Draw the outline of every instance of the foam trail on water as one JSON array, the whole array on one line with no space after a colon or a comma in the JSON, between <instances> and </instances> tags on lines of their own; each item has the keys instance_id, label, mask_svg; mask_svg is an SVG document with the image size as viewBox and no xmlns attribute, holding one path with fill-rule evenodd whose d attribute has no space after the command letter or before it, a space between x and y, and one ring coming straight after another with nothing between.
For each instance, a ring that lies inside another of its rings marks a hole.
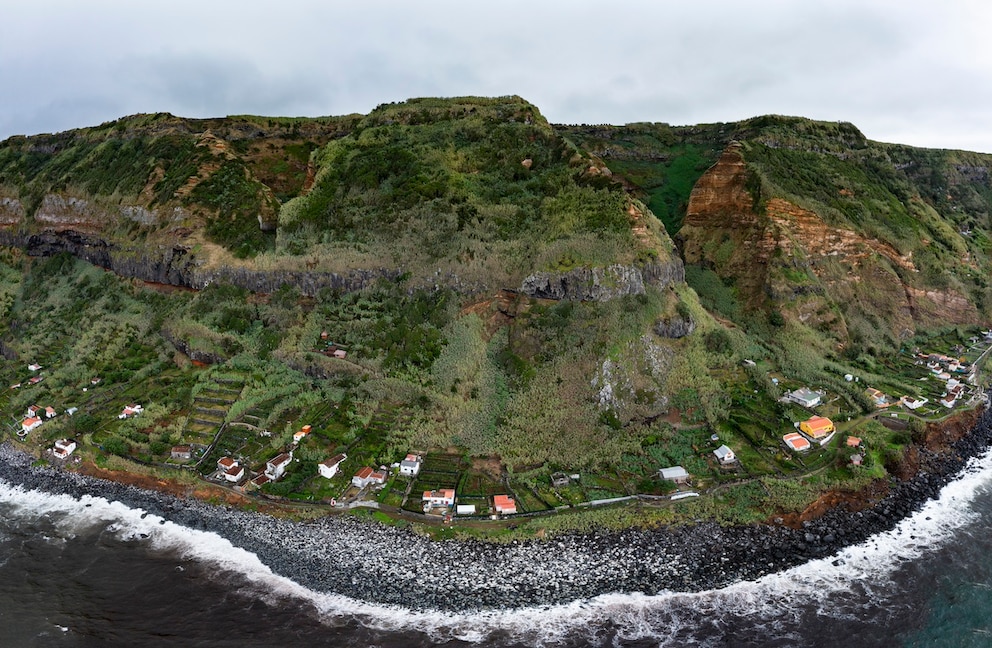
<instances>
[{"instance_id":1,"label":"foam trail on water","mask_svg":"<svg viewBox=\"0 0 992 648\"><path fill-rule=\"evenodd\" d=\"M244 578L259 596L285 597L309 601L330 625L354 619L377 631L420 631L436 641L459 640L478 643L508 642L552 646L568 638L610 627L620 639L654 639L661 645L675 645L683 619L718 618L726 615L788 620L799 605L821 605L821 613L841 618L858 612L837 601L837 594L853 589L871 599L874 592L882 594L899 566L941 546L953 532L968 526L979 517L970 504L992 481L992 451L971 460L964 472L917 512L890 530L830 556L751 581L699 593L670 592L649 596L638 593L614 593L564 604L503 611L451 613L369 603L342 595L314 591L274 572L253 553L237 547L217 533L191 529L118 502L90 496L80 498L23 489L0 480L0 507L6 517L32 522L46 520L65 538L88 529L102 529L123 540L141 541L158 550L175 552L184 558L215 566ZM589 641L598 643L600 637L589 636Z\"/></svg>"}]
</instances>

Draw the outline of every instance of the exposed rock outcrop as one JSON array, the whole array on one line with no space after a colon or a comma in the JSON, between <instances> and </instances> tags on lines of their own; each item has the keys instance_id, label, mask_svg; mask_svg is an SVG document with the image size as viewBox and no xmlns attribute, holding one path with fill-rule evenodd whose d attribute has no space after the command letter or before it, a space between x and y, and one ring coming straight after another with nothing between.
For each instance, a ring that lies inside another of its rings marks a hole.
<instances>
[{"instance_id":1,"label":"exposed rock outcrop","mask_svg":"<svg viewBox=\"0 0 992 648\"><path fill-rule=\"evenodd\" d=\"M731 144L692 190L684 224L679 236L685 262L711 268L733 287L737 298L745 309L776 309L807 325L830 332L840 345L846 344L849 333L847 320L884 321L891 335L896 336L939 319L949 323L970 323L980 319L973 302L952 287L938 289L924 286L911 254L902 253L892 244L840 224L829 223L819 214L776 196L757 206L749 188L749 174L741 145Z\"/></svg>"},{"instance_id":2,"label":"exposed rock outcrop","mask_svg":"<svg viewBox=\"0 0 992 648\"><path fill-rule=\"evenodd\" d=\"M286 270L254 270L238 267L204 268L188 247L182 245L126 248L109 243L98 236L71 230L62 230L26 235L0 231L0 244L23 248L30 256L52 256L62 253L67 253L122 276L149 282L200 289L214 282L220 281L261 293L271 293L288 284L298 288L304 296L314 296L324 288L344 292L360 290L380 279L396 280L400 274L399 270L385 268L355 269L345 273L324 272L313 270L294 271Z\"/></svg>"},{"instance_id":3,"label":"exposed rock outcrop","mask_svg":"<svg viewBox=\"0 0 992 648\"><path fill-rule=\"evenodd\" d=\"M520 292L532 297L545 299L579 301L606 301L627 295L644 294L646 286L662 288L674 282L684 281L684 267L679 259L664 263L650 263L642 266L617 264L604 267L589 267L579 268L563 273L539 272L526 277L520 286Z\"/></svg>"},{"instance_id":4,"label":"exposed rock outcrop","mask_svg":"<svg viewBox=\"0 0 992 648\"><path fill-rule=\"evenodd\" d=\"M0 339L0 356L6 360L11 361L15 361L19 358L17 351L6 344Z\"/></svg>"},{"instance_id":5,"label":"exposed rock outcrop","mask_svg":"<svg viewBox=\"0 0 992 648\"><path fill-rule=\"evenodd\" d=\"M161 333L162 337L168 341L174 348L184 354L195 362L205 364L218 364L223 362L227 359L219 354L192 348L188 341L174 334L167 328L162 328Z\"/></svg>"},{"instance_id":6,"label":"exposed rock outcrop","mask_svg":"<svg viewBox=\"0 0 992 648\"><path fill-rule=\"evenodd\" d=\"M196 270L193 274L194 288L201 288L215 281L225 282L254 292L271 293L286 285L295 286L304 296L314 296L324 289L345 292L357 291L371 285L380 279L397 280L402 273L397 270L384 268L354 269L346 273L311 271L288 271L284 270L262 271L233 267L226 267L214 270Z\"/></svg>"},{"instance_id":7,"label":"exposed rock outcrop","mask_svg":"<svg viewBox=\"0 0 992 648\"><path fill-rule=\"evenodd\" d=\"M46 194L34 214L34 220L42 224L47 228L57 229L68 228L76 230L97 230L106 225L108 214L103 208L86 199L58 194Z\"/></svg>"},{"instance_id":8,"label":"exposed rock outcrop","mask_svg":"<svg viewBox=\"0 0 992 648\"><path fill-rule=\"evenodd\" d=\"M19 199L8 197L0 197L0 227L20 224L24 217L24 209L22 204Z\"/></svg>"},{"instance_id":9,"label":"exposed rock outcrop","mask_svg":"<svg viewBox=\"0 0 992 648\"><path fill-rule=\"evenodd\" d=\"M656 322L653 327L653 331L658 335L665 338L676 339L684 337L690 334L695 330L696 324L691 316L677 314L671 317L662 319Z\"/></svg>"}]
</instances>

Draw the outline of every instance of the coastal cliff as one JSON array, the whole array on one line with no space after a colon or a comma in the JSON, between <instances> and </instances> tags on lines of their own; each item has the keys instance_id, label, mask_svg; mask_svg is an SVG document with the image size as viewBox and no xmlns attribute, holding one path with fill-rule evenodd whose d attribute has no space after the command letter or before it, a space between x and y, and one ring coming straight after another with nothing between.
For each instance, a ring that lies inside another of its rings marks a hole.
<instances>
[{"instance_id":1,"label":"coastal cliff","mask_svg":"<svg viewBox=\"0 0 992 648\"><path fill-rule=\"evenodd\" d=\"M721 504L698 515L735 524L777 512L802 517L801 506L823 495L817 481L799 478L828 472L842 487L912 473L918 431L889 430L872 417L879 397L890 407L926 404L902 415L932 422L977 397L990 308L986 182L992 158L957 152L926 152L869 141L851 125L772 116L721 126L556 127L521 97L458 97L383 104L366 115L310 120L241 117L201 121L151 114L66 133L8 140L0 145L0 345L0 378L10 388L1 413L14 418L41 401L85 416L52 420L32 441L41 449L60 435L86 439L85 453L173 466L172 447L196 446L202 471L237 453L254 472L277 453L300 450L286 480L250 485L273 497L365 499L417 513L424 506L408 493L452 486L484 516L495 507L491 496L505 492L519 502L518 515L536 516L602 499L670 496L678 486L659 477L658 468L681 465L700 489L719 488ZM370 466L390 466L412 452L438 464L425 473L447 478L348 494L347 475L329 483L317 478L319 462L346 452ZM805 389L823 395L819 414L866 443L857 464L848 446L817 446L801 456L782 439L811 414L784 396ZM138 393L149 396L143 419L118 418ZM265 441L240 437L222 424L246 421ZM737 452L739 462L724 466L713 453L723 444ZM298 449L293 434L304 424L315 431Z\"/></svg>"}]
</instances>

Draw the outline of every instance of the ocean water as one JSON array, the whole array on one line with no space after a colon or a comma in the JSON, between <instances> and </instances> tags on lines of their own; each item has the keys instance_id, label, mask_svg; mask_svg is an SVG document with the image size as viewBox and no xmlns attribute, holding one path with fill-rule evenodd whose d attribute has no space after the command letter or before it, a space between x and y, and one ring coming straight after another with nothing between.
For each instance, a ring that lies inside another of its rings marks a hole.
<instances>
[{"instance_id":1,"label":"ocean water","mask_svg":"<svg viewBox=\"0 0 992 648\"><path fill-rule=\"evenodd\" d=\"M436 646L811 646L992 647L992 453L972 459L968 469L935 499L894 529L832 555L755 581L697 594L669 593L652 596L621 592L555 606L480 613L413 611L310 590L273 572L255 556L214 533L186 528L145 512L98 497L77 497L33 491L0 480L0 646Z\"/></svg>"}]
</instances>

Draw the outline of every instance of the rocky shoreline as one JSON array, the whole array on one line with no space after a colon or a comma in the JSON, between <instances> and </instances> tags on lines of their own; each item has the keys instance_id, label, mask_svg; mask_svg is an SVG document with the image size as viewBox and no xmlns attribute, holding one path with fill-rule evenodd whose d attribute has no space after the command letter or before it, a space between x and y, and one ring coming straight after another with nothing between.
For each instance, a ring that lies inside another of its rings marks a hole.
<instances>
[{"instance_id":1,"label":"rocky shoreline","mask_svg":"<svg viewBox=\"0 0 992 648\"><path fill-rule=\"evenodd\" d=\"M794 528L779 524L725 527L710 523L661 529L562 535L548 540L495 544L478 541L435 541L407 530L336 516L312 522L295 522L180 498L34 464L34 459L5 444L0 447L0 480L47 492L99 496L138 508L190 528L216 532L237 546L254 553L275 572L316 591L340 594L365 601L426 610L462 611L486 609L507 609L564 603L612 592L705 591L776 572L828 555L891 528L939 494L940 489L960 474L968 459L986 451L992 443L992 410L984 411L971 431L938 453L920 447L920 465L913 478L892 483L886 495L867 509L852 511L842 504Z\"/></svg>"}]
</instances>

